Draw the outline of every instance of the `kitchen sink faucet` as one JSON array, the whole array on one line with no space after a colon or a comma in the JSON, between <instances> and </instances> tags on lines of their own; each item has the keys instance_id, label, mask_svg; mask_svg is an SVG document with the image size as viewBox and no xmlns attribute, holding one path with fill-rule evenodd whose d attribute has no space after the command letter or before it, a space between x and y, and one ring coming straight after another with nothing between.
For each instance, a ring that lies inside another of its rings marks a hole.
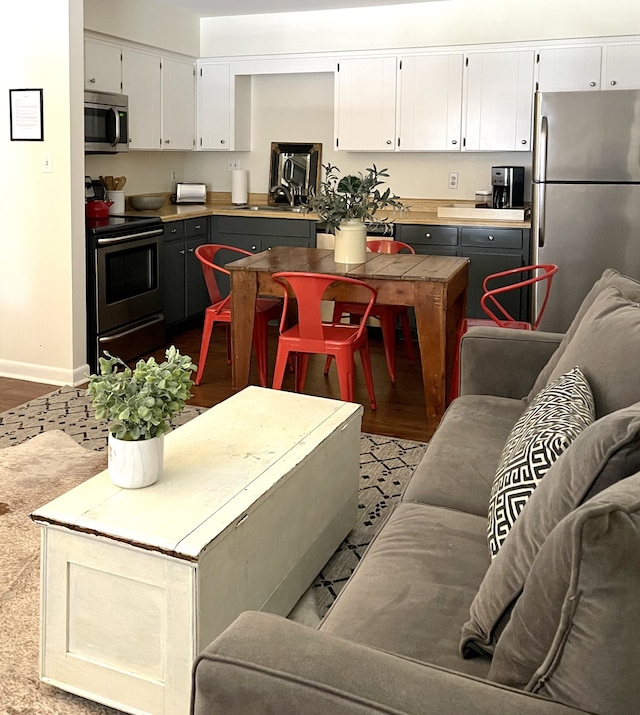
<instances>
[{"instance_id":1,"label":"kitchen sink faucet","mask_svg":"<svg viewBox=\"0 0 640 715\"><path fill-rule=\"evenodd\" d=\"M291 207L294 207L294 199L289 189L282 185L276 185L272 186L269 193L275 197L279 195L284 195Z\"/></svg>"}]
</instances>

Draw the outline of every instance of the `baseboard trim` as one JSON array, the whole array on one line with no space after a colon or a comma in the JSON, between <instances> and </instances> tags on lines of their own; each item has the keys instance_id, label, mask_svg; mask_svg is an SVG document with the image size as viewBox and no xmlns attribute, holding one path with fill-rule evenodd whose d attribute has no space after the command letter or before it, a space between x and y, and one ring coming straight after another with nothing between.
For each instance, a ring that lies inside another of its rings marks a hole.
<instances>
[{"instance_id":1,"label":"baseboard trim","mask_svg":"<svg viewBox=\"0 0 640 715\"><path fill-rule=\"evenodd\" d=\"M87 381L87 376L90 372L88 363L76 368L69 369L0 359L0 376L8 378L61 386L68 385L77 386Z\"/></svg>"}]
</instances>

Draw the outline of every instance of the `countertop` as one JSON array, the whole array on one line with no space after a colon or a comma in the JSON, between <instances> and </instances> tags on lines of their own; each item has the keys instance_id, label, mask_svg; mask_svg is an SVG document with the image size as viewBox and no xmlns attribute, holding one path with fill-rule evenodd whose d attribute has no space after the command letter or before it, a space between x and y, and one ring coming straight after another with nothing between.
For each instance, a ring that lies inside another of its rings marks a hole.
<instances>
[{"instance_id":1,"label":"countertop","mask_svg":"<svg viewBox=\"0 0 640 715\"><path fill-rule=\"evenodd\" d=\"M262 210L258 211L235 206L231 202L229 192L208 192L206 204L187 204L177 205L171 204L168 198L163 207L154 211L137 211L127 207L126 215L147 216L158 216L165 222L208 216L220 215L250 217L279 218L290 220L320 220L314 212L299 213L277 210ZM489 220L453 218L440 218L437 212L438 206L450 205L453 200L414 198L403 198L402 202L408 207L407 211L395 213L392 217L393 223L452 226L484 226L527 229L531 227L531 221L503 220L493 218ZM267 205L266 194L250 194L249 205ZM457 204L466 204L470 207L474 207L474 200L454 202Z\"/></svg>"}]
</instances>

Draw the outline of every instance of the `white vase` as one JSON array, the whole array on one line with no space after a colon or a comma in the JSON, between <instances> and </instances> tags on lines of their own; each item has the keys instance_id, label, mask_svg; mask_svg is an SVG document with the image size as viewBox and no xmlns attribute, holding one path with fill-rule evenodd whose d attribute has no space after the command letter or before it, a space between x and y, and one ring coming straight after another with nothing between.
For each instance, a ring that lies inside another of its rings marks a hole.
<instances>
[{"instance_id":1,"label":"white vase","mask_svg":"<svg viewBox=\"0 0 640 715\"><path fill-rule=\"evenodd\" d=\"M340 223L339 227L335 230L334 260L336 263L349 264L357 264L364 263L366 259L366 226L360 219L350 219Z\"/></svg>"},{"instance_id":2,"label":"white vase","mask_svg":"<svg viewBox=\"0 0 640 715\"><path fill-rule=\"evenodd\" d=\"M160 475L163 467L164 435L147 440L129 441L117 439L113 434L109 433L108 440L108 471L111 481L119 487L130 489L135 489L149 486L156 482Z\"/></svg>"}]
</instances>

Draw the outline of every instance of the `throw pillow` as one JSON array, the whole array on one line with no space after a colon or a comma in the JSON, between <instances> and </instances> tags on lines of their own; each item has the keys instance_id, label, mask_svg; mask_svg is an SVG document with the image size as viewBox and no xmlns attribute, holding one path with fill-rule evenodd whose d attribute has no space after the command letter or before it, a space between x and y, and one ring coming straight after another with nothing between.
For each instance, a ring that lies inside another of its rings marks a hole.
<instances>
[{"instance_id":1,"label":"throw pillow","mask_svg":"<svg viewBox=\"0 0 640 715\"><path fill-rule=\"evenodd\" d=\"M490 495L488 518L488 540L491 558L495 557L520 513L539 482L553 463L569 445L594 420L594 407L591 389L580 368L576 367L556 379L540 392L515 424L503 449Z\"/></svg>"},{"instance_id":2,"label":"throw pillow","mask_svg":"<svg viewBox=\"0 0 640 715\"><path fill-rule=\"evenodd\" d=\"M612 286L618 289L623 297L631 301L640 302L640 283L634 279L621 274L614 269L608 268L603 273L599 280L595 283L583 301L557 349L537 377L534 385L528 396L527 401L531 401L550 380L551 375L582 320L585 314L599 294L608 287Z\"/></svg>"},{"instance_id":3,"label":"throw pillow","mask_svg":"<svg viewBox=\"0 0 640 715\"><path fill-rule=\"evenodd\" d=\"M488 676L490 680L540 695L589 712L636 715L640 699L640 648L640 619L638 615L638 594L640 590L640 474L636 474L610 487L572 512L556 526L544 543L527 577L523 592L514 607L509 621L496 647Z\"/></svg>"},{"instance_id":4,"label":"throw pillow","mask_svg":"<svg viewBox=\"0 0 640 715\"><path fill-rule=\"evenodd\" d=\"M640 402L632 406L603 417L585 429L551 467L528 501L527 506L510 531L510 535L489 567L470 608L470 618L462 627L461 654L467 658L479 653L492 654L509 617L511 608L519 598L533 563L547 537L559 522L581 504L610 485L640 471Z\"/></svg>"}]
</instances>

